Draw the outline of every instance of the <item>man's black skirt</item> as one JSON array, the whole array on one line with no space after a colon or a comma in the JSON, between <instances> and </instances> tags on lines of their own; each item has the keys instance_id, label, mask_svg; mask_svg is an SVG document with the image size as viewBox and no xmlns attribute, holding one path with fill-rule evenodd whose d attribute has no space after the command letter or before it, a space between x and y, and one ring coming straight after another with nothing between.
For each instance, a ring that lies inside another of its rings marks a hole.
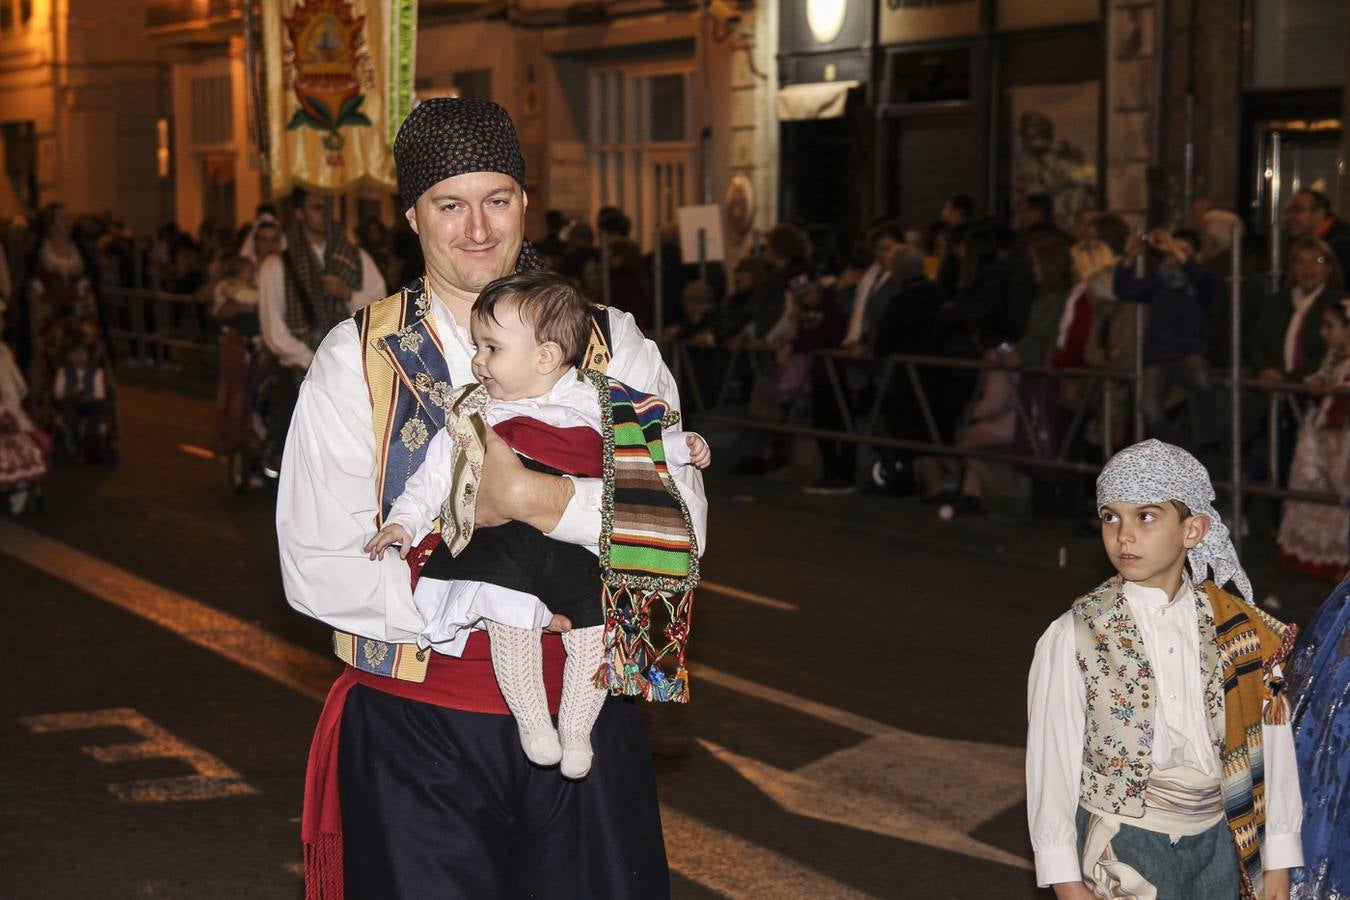
<instances>
[{"instance_id":1,"label":"man's black skirt","mask_svg":"<svg viewBox=\"0 0 1350 900\"><path fill-rule=\"evenodd\" d=\"M591 735L596 763L584 781L568 781L554 768L534 767L522 753L515 720L510 716L445 709L358 686L349 693L342 719L338 757L344 844L345 895L350 900L425 900L429 898L587 900L665 900L671 893L649 744L638 712L631 699L609 698Z\"/></svg>"}]
</instances>

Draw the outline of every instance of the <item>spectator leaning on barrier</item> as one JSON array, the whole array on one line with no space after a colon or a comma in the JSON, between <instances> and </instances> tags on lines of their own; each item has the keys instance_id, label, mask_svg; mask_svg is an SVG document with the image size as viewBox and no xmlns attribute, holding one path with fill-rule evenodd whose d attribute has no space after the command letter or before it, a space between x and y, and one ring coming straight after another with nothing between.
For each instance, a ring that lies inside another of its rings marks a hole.
<instances>
[{"instance_id":1,"label":"spectator leaning on barrier","mask_svg":"<svg viewBox=\"0 0 1350 900\"><path fill-rule=\"evenodd\" d=\"M753 314L753 335L760 337L767 336L784 314L789 281L802 275L810 275L811 243L805 232L791 224L781 223L774 226L766 233L763 257L766 264L765 278L752 302Z\"/></svg>"},{"instance_id":2,"label":"spectator leaning on barrier","mask_svg":"<svg viewBox=\"0 0 1350 900\"><path fill-rule=\"evenodd\" d=\"M1026 325L1017 343L1019 356L1023 363L1032 366L1047 366L1056 346L1061 321L1065 315L1074 283L1069 244L1054 237L1036 241L1028 249L1036 291L1032 301Z\"/></svg>"},{"instance_id":3,"label":"spectator leaning on barrier","mask_svg":"<svg viewBox=\"0 0 1350 900\"><path fill-rule=\"evenodd\" d=\"M1285 288L1261 307L1254 329L1256 339L1251 349L1251 360L1259 378L1270 385L1289 380L1301 380L1314 372L1326 351L1326 343L1320 332L1322 310L1338 300L1342 291L1342 272L1328 245L1316 238L1301 238L1289 250Z\"/></svg>"},{"instance_id":4,"label":"spectator leaning on barrier","mask_svg":"<svg viewBox=\"0 0 1350 900\"><path fill-rule=\"evenodd\" d=\"M1087 367L1117 373L1133 372L1138 337L1137 304L1120 301L1114 294L1113 283L1116 261L1113 253L1109 265L1088 276L1087 290L1093 301L1092 326L1083 350L1083 362ZM1129 427L1130 392L1124 384L1112 393L1110 446L1120 446L1125 443ZM1090 443L1103 446L1106 436L1104 417L1098 409L1098 414L1086 425L1085 438Z\"/></svg>"},{"instance_id":5,"label":"spectator leaning on barrier","mask_svg":"<svg viewBox=\"0 0 1350 900\"><path fill-rule=\"evenodd\" d=\"M891 279L897 289L878 325L874 350L878 357L893 355L961 355L968 341L964 322L939 285L925 276L923 255L909 243L894 248L890 260ZM931 439L906 368L898 366L893 369L887 387L885 412L890 435L896 438L923 441ZM880 480L888 490L907 494L914 486L914 463L917 455L912 451L896 450L882 454ZM946 420L952 406L946 399L952 372L935 367L917 367L918 378L937 418Z\"/></svg>"},{"instance_id":6,"label":"spectator leaning on barrier","mask_svg":"<svg viewBox=\"0 0 1350 900\"><path fill-rule=\"evenodd\" d=\"M869 349L874 340L877 324L884 313L887 301L894 292L889 267L890 256L896 247L904 243L904 231L898 223L887 221L874 226L868 233L867 244L872 263L862 274L853 292L853 300L843 344L848 348Z\"/></svg>"},{"instance_id":7,"label":"spectator leaning on barrier","mask_svg":"<svg viewBox=\"0 0 1350 900\"><path fill-rule=\"evenodd\" d=\"M1192 232L1169 233L1161 228L1133 237L1115 271L1112 288L1119 299L1150 304L1150 313L1143 340L1144 372L1139 397L1149 434L1202 452L1216 439L1212 425L1208 347L1208 304L1212 296L1209 274L1194 254L1199 240ZM1189 430L1181 433L1168 421L1166 403L1173 386L1181 388L1187 396ZM1137 261L1144 253L1147 271L1141 276L1135 273Z\"/></svg>"},{"instance_id":8,"label":"spectator leaning on barrier","mask_svg":"<svg viewBox=\"0 0 1350 900\"><path fill-rule=\"evenodd\" d=\"M1200 218L1200 258L1208 270L1215 294L1209 308L1209 361L1213 366L1224 367L1230 365L1232 308L1231 286L1234 230L1240 227L1240 220L1233 212L1210 207ZM1244 354L1248 354L1253 341L1257 339L1256 324L1266 300L1265 280L1249 263L1241 262L1239 283L1241 310L1240 338Z\"/></svg>"},{"instance_id":9,"label":"spectator leaning on barrier","mask_svg":"<svg viewBox=\"0 0 1350 900\"><path fill-rule=\"evenodd\" d=\"M1293 194L1285 210L1285 226L1291 239L1295 241L1310 238L1320 239L1326 243L1336 257L1342 272L1350 270L1350 225L1336 217L1332 211L1329 199L1321 192L1306 190Z\"/></svg>"},{"instance_id":10,"label":"spectator leaning on barrier","mask_svg":"<svg viewBox=\"0 0 1350 900\"><path fill-rule=\"evenodd\" d=\"M1038 289L1032 268L1031 246L1045 240L1058 240L1068 246L1073 239L1055 224L1053 198L1043 193L1032 193L1020 200L1015 220L1016 238L1008 252L1008 312L1015 331L1020 331L1028 320L1030 308Z\"/></svg>"}]
</instances>

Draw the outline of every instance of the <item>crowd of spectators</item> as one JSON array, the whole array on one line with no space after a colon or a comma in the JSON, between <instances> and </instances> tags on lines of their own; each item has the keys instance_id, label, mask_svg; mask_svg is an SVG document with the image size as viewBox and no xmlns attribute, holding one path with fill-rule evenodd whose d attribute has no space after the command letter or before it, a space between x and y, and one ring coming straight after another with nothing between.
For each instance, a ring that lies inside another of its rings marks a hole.
<instances>
[{"instance_id":1,"label":"crowd of spectators","mask_svg":"<svg viewBox=\"0 0 1350 900\"><path fill-rule=\"evenodd\" d=\"M785 222L768 230L755 253L735 261L725 288L722 268L709 266L704 280L681 260L672 235L661 240L665 336L683 342L689 375L703 404L742 403L755 416L832 433L854 430L878 409L881 433L910 442L1099 464L1108 450L1151 435L1185 447L1220 472L1230 458L1229 392L1224 385L1232 355L1232 274L1237 254L1241 377L1297 389L1276 405L1257 390L1244 391L1241 440L1248 479L1276 478L1281 486L1350 497L1350 442L1340 440L1350 399L1330 390L1346 382L1344 265L1350 260L1350 230L1319 192L1301 191L1286 208L1286 264L1278 284L1273 286L1263 246L1252 241L1234 242L1241 225L1237 215L1200 200L1177 228L1140 229L1110 211L1086 210L1071 223L1056 222L1054 199L1043 194L1024 197L1008 224L979 216L971 197L951 196L925 230L892 221L873 222L860 245L839 263L802 228ZM860 481L970 515L985 512L988 477L1009 467L957 455L891 449L860 468L857 442L821 435L819 478L804 489L819 494L854 492ZM1290 502L1281 507L1280 556L1288 565L1314 572L1343 570L1350 522L1341 508ZM627 240L627 219L608 209L596 224L553 222L558 267L599 298L597 231L615 243ZM1091 504L1089 483L1024 465L1014 473L1031 478L1031 503L1071 511ZM732 471L747 475L789 472L792 444L782 433L756 436ZM650 257L621 290L611 279L610 301L652 324ZM1268 459L1271 409L1280 435L1278 458ZM914 365L884 364L893 355L914 359ZM1135 407L1141 412L1143 432L1135 432ZM1133 385L1137 357L1143 378Z\"/></svg>"},{"instance_id":2,"label":"crowd of spectators","mask_svg":"<svg viewBox=\"0 0 1350 900\"><path fill-rule=\"evenodd\" d=\"M1056 221L1054 197L1025 196L1008 223L981 216L970 196L949 197L930 224L877 220L852 252L839 253L820 232L781 222L760 236L752 253L728 263L687 264L674 226L662 227L645 255L623 210L605 206L590 223L550 211L534 244L543 264L574 280L591 297L624 310L681 357L688 405L741 404L758 417L838 434L879 412L879 431L910 443L1100 462L1105 450L1136 440L1133 411L1138 404L1146 433L1182 445L1217 467L1231 446L1225 397L1214 377L1231 363L1230 274L1237 254L1241 303L1241 370L1266 384L1307 384L1307 392L1275 408L1251 391L1241 417L1249 478L1276 472L1282 484L1345 495L1350 444L1328 436L1345 423L1345 398L1327 390L1343 383L1344 272L1350 261L1350 230L1319 192L1301 191L1286 206L1286 275L1274 290L1259 244L1233 244L1239 217L1200 200L1177 228L1137 229L1110 211L1085 210L1072 223ZM249 224L226 230L206 221L194 236L171 224L136 238L110 215L74 215L58 205L7 229L0 278L12 370L26 380L25 428L12 416L6 432L44 434L36 442L76 459L116 436L109 328L129 327L126 308L100 302L100 286L145 287L203 300L169 308L173 331L206 340L223 331L266 346L294 385L331 320L421 274L420 246L402 216L392 227L374 217L344 229L321 199L298 192L285 203L260 206ZM963 456L890 449L860 468L857 442L819 438L820 475L806 491L843 494L863 482L970 514L984 512L992 464ZM746 476L787 471L792 447L789 438L770 432L752 438L732 470ZM1296 545L1305 504L1290 504L1285 557L1308 568L1344 565L1343 539L1334 560ZM1082 484L1028 466L1040 503L1081 504ZM1129 376L1140 352L1144 369L1135 397L1127 378L1106 395L1089 375ZM308 243L322 267L299 266L300 290L292 273L299 243ZM1282 437L1280 459L1266 459L1271 408ZM927 361L885 366L892 355ZM281 403L275 430L284 432L285 404Z\"/></svg>"}]
</instances>

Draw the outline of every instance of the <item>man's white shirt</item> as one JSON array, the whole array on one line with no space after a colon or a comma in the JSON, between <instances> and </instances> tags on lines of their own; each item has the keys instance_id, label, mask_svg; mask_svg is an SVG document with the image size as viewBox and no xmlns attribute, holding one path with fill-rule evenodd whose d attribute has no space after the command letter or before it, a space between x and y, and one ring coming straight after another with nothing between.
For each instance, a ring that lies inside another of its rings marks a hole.
<instances>
[{"instance_id":1,"label":"man's white shirt","mask_svg":"<svg viewBox=\"0 0 1350 900\"><path fill-rule=\"evenodd\" d=\"M1081 880L1075 817L1078 808L1086 713L1085 685L1076 661L1074 613L1067 611L1051 624L1037 644L1028 684L1027 804L1038 886ZM1219 783L1219 761L1210 739L1198 650L1199 632L1190 583L1184 579L1181 590L1170 601L1162 590L1125 582L1126 603L1136 623L1155 674L1158 698L1155 704L1153 762L1156 772L1185 768ZM1302 806L1292 731L1289 725L1263 726L1266 825L1262 867L1268 870L1302 866L1301 838ZM1120 823L1139 825L1139 821L1120 816Z\"/></svg>"},{"instance_id":2,"label":"man's white shirt","mask_svg":"<svg viewBox=\"0 0 1350 900\"><path fill-rule=\"evenodd\" d=\"M310 365L316 353L305 342L295 337L290 331L285 321L286 307L285 270L281 254L273 254L263 261L258 273L257 280L259 292L259 319L263 342L284 366L304 369ZM362 283L360 289L354 289L348 304L349 312L353 313L386 295L385 282L376 264L366 251L357 247L362 267ZM326 244L321 243L310 245L318 258L322 259Z\"/></svg>"},{"instance_id":3,"label":"man's white shirt","mask_svg":"<svg viewBox=\"0 0 1350 900\"><path fill-rule=\"evenodd\" d=\"M291 607L340 630L379 640L413 644L426 624L412 599L408 564L393 553L371 562L362 548L374 533L380 501L376 494L376 452L371 406L363 369L364 354L354 320L346 320L333 329L320 345L302 385L287 440L278 493L277 526L284 589ZM631 315L610 308L611 360L607 374L638 390L660 397L679 410L678 388L656 345L642 335ZM550 536L569 543L592 545L599 541L602 488L600 479L575 479L575 493ZM452 381L457 386L472 382L472 348L468 332L457 324L441 300L433 298L433 321L442 342ZM706 546L706 503L701 473L691 465L671 469L694 526L700 555Z\"/></svg>"}]
</instances>

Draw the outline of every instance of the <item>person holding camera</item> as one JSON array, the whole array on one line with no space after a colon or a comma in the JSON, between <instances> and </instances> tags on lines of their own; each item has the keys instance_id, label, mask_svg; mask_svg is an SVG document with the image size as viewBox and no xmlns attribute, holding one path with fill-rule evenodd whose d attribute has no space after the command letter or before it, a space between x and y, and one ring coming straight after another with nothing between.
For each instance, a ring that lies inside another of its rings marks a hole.
<instances>
[{"instance_id":1,"label":"person holding camera","mask_svg":"<svg viewBox=\"0 0 1350 900\"><path fill-rule=\"evenodd\" d=\"M1149 316L1143 338L1143 379L1140 388L1140 399L1148 435L1202 452L1216 441L1210 406L1210 373L1208 360L1208 309L1213 292L1209 272L1197 257L1199 239L1193 231L1157 229L1132 236L1114 273L1113 290L1118 299L1149 304ZM1178 387L1186 394L1188 427L1173 422L1167 418L1166 400L1173 387Z\"/></svg>"}]
</instances>

